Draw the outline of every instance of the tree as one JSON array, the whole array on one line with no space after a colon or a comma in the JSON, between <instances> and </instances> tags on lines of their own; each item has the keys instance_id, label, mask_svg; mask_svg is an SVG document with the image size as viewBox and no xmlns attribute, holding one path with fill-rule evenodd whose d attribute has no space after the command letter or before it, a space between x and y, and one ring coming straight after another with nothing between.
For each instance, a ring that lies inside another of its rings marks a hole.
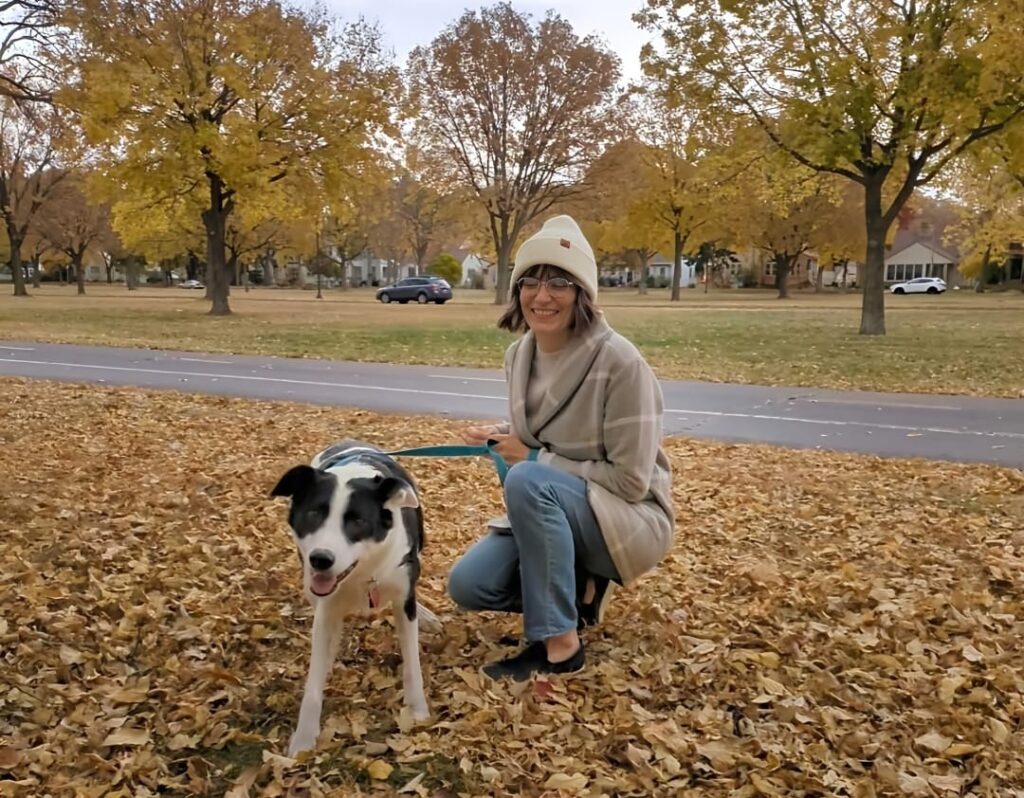
<instances>
[{"instance_id":1,"label":"tree","mask_svg":"<svg viewBox=\"0 0 1024 798\"><path fill-rule=\"evenodd\" d=\"M599 255L624 255L628 261L633 261L640 275L638 286L639 293L646 294L649 262L659 251L671 243L664 225L651 210L650 197L656 191L657 175L645 159L647 147L635 138L629 137L616 142L604 152L592 168L604 178L594 182L594 189L566 206L565 211L581 215L581 227Z\"/></svg>"},{"instance_id":2,"label":"tree","mask_svg":"<svg viewBox=\"0 0 1024 798\"><path fill-rule=\"evenodd\" d=\"M502 304L507 300L512 252L523 229L545 211L583 188L582 178L614 131L614 94L619 75L618 59L593 37L579 38L566 21L551 11L536 25L506 2L477 11L468 11L427 46L412 50L408 67L410 87L419 115L413 134L421 150L437 162L450 164L450 178L466 187L486 212L498 263L495 303Z\"/></svg>"},{"instance_id":3,"label":"tree","mask_svg":"<svg viewBox=\"0 0 1024 798\"><path fill-rule=\"evenodd\" d=\"M831 177L802 166L774 147L758 127L738 129L731 146L734 155L730 160L737 162L746 157L752 159L743 172L742 180L731 184L721 198L731 239L736 244L751 246L770 254L779 299L789 297L789 277L798 259L812 247L839 198L833 191L835 184Z\"/></svg>"},{"instance_id":4,"label":"tree","mask_svg":"<svg viewBox=\"0 0 1024 798\"><path fill-rule=\"evenodd\" d=\"M28 296L22 262L22 246L40 211L65 175L58 152L58 140L63 131L61 114L52 106L39 103L28 103L0 95L0 211L10 247L10 258L15 296Z\"/></svg>"},{"instance_id":5,"label":"tree","mask_svg":"<svg viewBox=\"0 0 1024 798\"><path fill-rule=\"evenodd\" d=\"M125 250L115 247L108 250L107 267L111 270L116 260L122 262L127 266L126 285L128 290L136 290L135 270L140 257L147 262L156 263L185 254L203 250L206 238L201 219L202 201L199 196L189 193L167 196L150 187L121 187L109 180L98 179L92 187L89 194L96 201L111 202L111 227ZM190 274L188 279L205 279L205 275Z\"/></svg>"},{"instance_id":6,"label":"tree","mask_svg":"<svg viewBox=\"0 0 1024 798\"><path fill-rule=\"evenodd\" d=\"M866 241L861 334L884 334L884 253L886 234L913 190L932 182L948 164L980 140L995 133L1024 111L1016 33L1024 27L1024 8L1018 0L984 3L973 0L853 0L839 4L825 0L696 0L683 6L676 0L649 0L648 8L635 17L646 29L661 29L665 46L660 54L651 45L644 49L645 66L681 96L695 97L751 118L764 129L776 146L810 169L838 174L863 187Z\"/></svg>"},{"instance_id":7,"label":"tree","mask_svg":"<svg viewBox=\"0 0 1024 798\"><path fill-rule=\"evenodd\" d=\"M944 183L946 189L954 192L959 201L960 223L947 230L947 239L960 238L960 248L964 256L959 268L961 275L975 281L976 291L983 292L987 283L1005 275L1005 265L999 261L999 255L1006 253L1010 244L1024 240L1024 173L1015 174L1014 151L1004 149L1005 142L997 142L997 146L986 152L979 152L959 165Z\"/></svg>"},{"instance_id":8,"label":"tree","mask_svg":"<svg viewBox=\"0 0 1024 798\"><path fill-rule=\"evenodd\" d=\"M225 246L230 217L240 205L248 205L250 221L319 211L328 197L342 195L351 170L373 156L374 137L390 127L391 98L397 90L397 72L383 60L378 31L362 23L350 24L335 34L323 12L291 10L272 0L181 0L141 3L130 0L76 0L66 19L82 40L79 80L62 98L81 112L89 140L102 149L112 182L128 190L141 190L167 203L177 196L201 197L212 314L230 314Z\"/></svg>"},{"instance_id":9,"label":"tree","mask_svg":"<svg viewBox=\"0 0 1024 798\"><path fill-rule=\"evenodd\" d=\"M51 66L44 52L50 47L56 34L57 0L4 0L0 5L0 96L24 102L49 102L52 98L52 81Z\"/></svg>"},{"instance_id":10,"label":"tree","mask_svg":"<svg viewBox=\"0 0 1024 798\"><path fill-rule=\"evenodd\" d=\"M866 248L866 240L863 207L863 194L855 183L833 175L835 203L823 208L823 214L813 237L813 248L817 251L819 264L815 284L815 291L821 290L826 263L830 266L841 289L845 290L850 262L862 258Z\"/></svg>"},{"instance_id":11,"label":"tree","mask_svg":"<svg viewBox=\"0 0 1024 798\"><path fill-rule=\"evenodd\" d=\"M697 248L692 260L697 274L700 274L704 285L704 293L708 293L709 286L715 277L723 278L734 273L739 261L734 252L715 241L707 241L701 243Z\"/></svg>"},{"instance_id":12,"label":"tree","mask_svg":"<svg viewBox=\"0 0 1024 798\"><path fill-rule=\"evenodd\" d=\"M432 260L428 269L429 273L447 280L452 285L456 285L461 281L462 275L462 266L455 257L447 253L441 253Z\"/></svg>"},{"instance_id":13,"label":"tree","mask_svg":"<svg viewBox=\"0 0 1024 798\"><path fill-rule=\"evenodd\" d=\"M641 150L641 168L647 173L645 189L639 198L645 213L666 230L670 238L673 252L673 270L670 300L679 302L683 259L692 236L699 231L706 234L708 225L716 218L722 205L718 193L746 169L745 157L720 159L719 152L728 137L720 125L711 125L706 113L679 98L656 81L646 80L634 89L633 125L637 136L646 146Z\"/></svg>"},{"instance_id":14,"label":"tree","mask_svg":"<svg viewBox=\"0 0 1024 798\"><path fill-rule=\"evenodd\" d=\"M84 258L87 252L100 251L110 244L113 233L110 227L109 208L89 202L85 189L85 180L81 174L72 174L60 183L40 217L38 225L43 238L51 247L67 256L70 260L76 275L78 294L85 295L85 279Z\"/></svg>"}]
</instances>

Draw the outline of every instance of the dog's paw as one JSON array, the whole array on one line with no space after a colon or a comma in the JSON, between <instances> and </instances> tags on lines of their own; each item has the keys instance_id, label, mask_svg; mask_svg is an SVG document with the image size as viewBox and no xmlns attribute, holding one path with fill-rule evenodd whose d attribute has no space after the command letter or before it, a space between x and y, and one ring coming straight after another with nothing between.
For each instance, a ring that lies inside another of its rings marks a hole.
<instances>
[{"instance_id":1,"label":"dog's paw","mask_svg":"<svg viewBox=\"0 0 1024 798\"><path fill-rule=\"evenodd\" d=\"M300 753L307 751L312 751L316 746L318 735L317 730L303 730L297 729L291 738L288 749L288 757L294 757Z\"/></svg>"},{"instance_id":2,"label":"dog's paw","mask_svg":"<svg viewBox=\"0 0 1024 798\"><path fill-rule=\"evenodd\" d=\"M408 703L404 704L400 712L398 719L398 726L403 733L408 733L418 725L430 719L430 713L424 701L414 706Z\"/></svg>"}]
</instances>

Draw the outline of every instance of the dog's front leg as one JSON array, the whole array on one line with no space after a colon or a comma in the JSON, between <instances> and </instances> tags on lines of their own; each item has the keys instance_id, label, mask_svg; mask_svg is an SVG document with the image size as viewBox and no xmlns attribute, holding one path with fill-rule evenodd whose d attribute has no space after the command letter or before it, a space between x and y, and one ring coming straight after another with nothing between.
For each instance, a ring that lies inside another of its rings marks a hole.
<instances>
[{"instance_id":1,"label":"dog's front leg","mask_svg":"<svg viewBox=\"0 0 1024 798\"><path fill-rule=\"evenodd\" d=\"M341 632L341 619L331 612L325 601L319 601L315 609L312 631L312 648L309 668L296 729L291 739L289 747L289 755L293 756L299 752L314 749L320 732L320 722L325 684L332 668L336 655Z\"/></svg>"},{"instance_id":2,"label":"dog's front leg","mask_svg":"<svg viewBox=\"0 0 1024 798\"><path fill-rule=\"evenodd\" d=\"M413 599L405 602L393 601L393 607L402 658L402 669L404 704L409 707L415 720L425 720L430 716L425 696L419 653L418 624L415 614L415 603ZM407 617L406 608L413 608L413 618Z\"/></svg>"}]
</instances>

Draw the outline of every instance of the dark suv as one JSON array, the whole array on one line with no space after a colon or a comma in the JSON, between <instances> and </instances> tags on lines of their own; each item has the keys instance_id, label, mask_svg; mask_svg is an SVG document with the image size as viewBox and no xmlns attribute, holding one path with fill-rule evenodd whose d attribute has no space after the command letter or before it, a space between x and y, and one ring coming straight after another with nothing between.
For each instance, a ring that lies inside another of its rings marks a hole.
<instances>
[{"instance_id":1,"label":"dark suv","mask_svg":"<svg viewBox=\"0 0 1024 798\"><path fill-rule=\"evenodd\" d=\"M384 304L394 301L404 304L413 299L421 304L432 302L443 304L454 296L450 284L442 278L430 276L407 278L399 281L394 285L379 289L376 293L376 298Z\"/></svg>"}]
</instances>

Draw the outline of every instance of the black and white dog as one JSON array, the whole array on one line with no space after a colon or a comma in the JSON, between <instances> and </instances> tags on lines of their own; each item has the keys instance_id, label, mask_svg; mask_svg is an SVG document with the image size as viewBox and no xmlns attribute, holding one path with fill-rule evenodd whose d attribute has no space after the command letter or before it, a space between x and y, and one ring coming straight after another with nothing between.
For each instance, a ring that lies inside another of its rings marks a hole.
<instances>
[{"instance_id":1,"label":"black and white dog","mask_svg":"<svg viewBox=\"0 0 1024 798\"><path fill-rule=\"evenodd\" d=\"M345 616L365 613L389 602L393 610L402 658L404 701L417 721L428 718L419 654L416 585L420 570L419 555L424 543L422 513L413 478L394 460L376 448L353 441L344 441L320 451L309 465L299 465L284 473L270 495L291 497L289 517L303 569L303 587L314 609L310 665L296 728L289 745L289 755L314 748L319 735L324 686L334 662Z\"/></svg>"}]
</instances>

